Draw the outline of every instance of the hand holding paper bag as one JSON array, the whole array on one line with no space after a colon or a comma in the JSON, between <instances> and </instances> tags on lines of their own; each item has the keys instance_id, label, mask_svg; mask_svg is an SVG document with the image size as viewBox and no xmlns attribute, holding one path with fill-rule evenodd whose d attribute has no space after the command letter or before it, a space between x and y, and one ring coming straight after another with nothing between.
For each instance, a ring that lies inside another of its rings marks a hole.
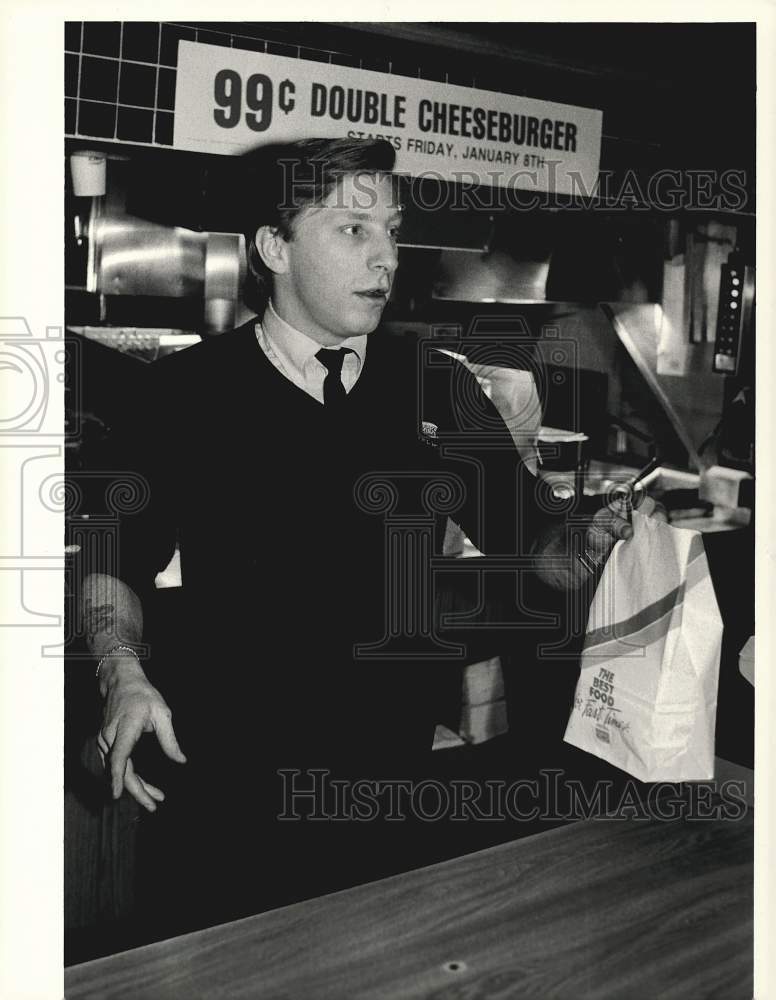
<instances>
[{"instance_id":1,"label":"hand holding paper bag","mask_svg":"<svg viewBox=\"0 0 776 1000\"><path fill-rule=\"evenodd\" d=\"M643 781L705 780L713 778L715 721L722 624L709 573L701 535L633 512L633 538L617 543L607 562L591 606L574 703L564 740L613 764Z\"/></svg>"}]
</instances>

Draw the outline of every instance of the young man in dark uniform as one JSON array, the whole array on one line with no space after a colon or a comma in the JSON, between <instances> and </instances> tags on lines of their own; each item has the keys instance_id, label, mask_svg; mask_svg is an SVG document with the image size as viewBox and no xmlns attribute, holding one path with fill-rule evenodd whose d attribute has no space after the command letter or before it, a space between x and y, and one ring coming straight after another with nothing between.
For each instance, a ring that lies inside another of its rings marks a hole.
<instances>
[{"instance_id":1,"label":"young man in dark uniform","mask_svg":"<svg viewBox=\"0 0 776 1000\"><path fill-rule=\"evenodd\" d=\"M431 746L442 691L462 659L432 637L428 561L440 536L432 527L450 513L485 554L537 556L529 576L543 592L562 596L588 579L586 565L568 557L565 527L542 509L534 480L511 445L509 434L476 382L463 368L439 353L434 361L417 344L376 332L398 265L397 234L401 217L390 145L382 141L311 140L286 147L256 170L256 187L250 192L249 262L257 290L265 293L260 320L153 365L149 398L143 401L149 432L136 435L134 465L149 479L150 502L121 528L118 580L97 573L84 582L84 605L105 711L98 744L110 771L114 798L127 791L150 812L156 812L166 793L134 769L135 745L143 732L154 732L168 759L185 765L166 776L167 799L152 820L157 867L150 868L152 911L159 917L160 935L257 911L432 860L434 830L409 816L391 821L386 800L363 806L360 822L331 781L410 780L431 773ZM142 609L178 538L181 550L185 627L176 645L175 666L147 663L148 677L134 649L144 637ZM617 538L631 533L626 522L605 511L590 524L585 542L602 561ZM302 794L324 775L317 799ZM407 530L388 531L405 517ZM277 818L306 812L307 819Z\"/></svg>"}]
</instances>

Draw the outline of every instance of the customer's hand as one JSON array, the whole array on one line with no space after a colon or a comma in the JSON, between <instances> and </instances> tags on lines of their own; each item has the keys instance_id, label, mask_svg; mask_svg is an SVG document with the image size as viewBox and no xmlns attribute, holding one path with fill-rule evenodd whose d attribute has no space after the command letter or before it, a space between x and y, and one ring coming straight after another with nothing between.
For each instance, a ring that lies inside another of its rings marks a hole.
<instances>
[{"instance_id":1,"label":"customer's hand","mask_svg":"<svg viewBox=\"0 0 776 1000\"><path fill-rule=\"evenodd\" d=\"M186 758L178 744L171 721L171 711L157 689L151 685L137 659L133 655L112 654L100 670L104 677L102 687L105 697L102 727L96 740L104 767L109 768L113 798L118 799L124 789L149 811L156 811L156 803L164 800L164 793L136 774L130 755L143 732L154 732L163 751L171 759L179 763L186 763Z\"/></svg>"}]
</instances>

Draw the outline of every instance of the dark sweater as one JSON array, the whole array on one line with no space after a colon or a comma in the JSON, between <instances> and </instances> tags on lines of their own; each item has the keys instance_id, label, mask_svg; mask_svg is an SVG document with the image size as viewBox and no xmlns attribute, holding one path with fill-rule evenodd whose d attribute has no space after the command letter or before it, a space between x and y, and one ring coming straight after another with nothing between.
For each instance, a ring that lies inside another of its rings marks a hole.
<instances>
[{"instance_id":1,"label":"dark sweater","mask_svg":"<svg viewBox=\"0 0 776 1000\"><path fill-rule=\"evenodd\" d=\"M448 512L487 555L515 556L520 538L524 548L539 528L533 479L520 462L506 428L472 376L457 362L424 346L378 332L370 336L364 369L341 409L329 410L285 378L263 355L252 322L236 331L179 353L152 366L152 384L144 406L149 432L136 434L134 463L145 471L151 482L152 505L122 528L120 575L140 593L148 595L155 573L166 565L179 532L188 626L179 646L196 666L182 675L177 702L191 707L192 738L196 738L200 703L226 699L225 713L258 703L275 707L263 724L269 745L291 739L297 749L311 732L320 747L322 725L330 742L351 748L371 735L383 742L389 728L395 741L429 742L434 720L434 693L454 671L439 662L440 651L418 634L429 624L414 617L414 610L432 599L430 577L425 594L407 592L411 584L396 568L397 552L387 552L388 525L400 526L397 543L419 572L433 554L440 554L444 519ZM388 644L381 659L354 654L354 646L374 645L385 637L392 608L411 637ZM432 551L411 549L421 535Z\"/></svg>"},{"instance_id":2,"label":"dark sweater","mask_svg":"<svg viewBox=\"0 0 776 1000\"><path fill-rule=\"evenodd\" d=\"M167 564L179 533L186 609L183 628L169 659L152 655L151 675L172 707L175 730L190 762L159 773L163 760L136 760L140 774L164 788L168 799L148 826L140 894L161 936L434 860L440 832L423 823L297 824L276 821L285 789L279 770L320 768L348 778L403 778L431 772L431 743L441 704L452 684L459 698L461 659L428 659L429 559L441 553L444 520L449 512L484 553L514 557L519 536L529 541L540 527L532 479L520 462L505 426L470 374L456 361L422 346L377 332L370 336L364 370L339 411L324 407L277 371L258 346L252 322L244 327L152 365L148 397L142 401L146 430L136 428L128 461L149 476L152 503L122 525L119 575L148 599L156 572ZM384 659L365 656L353 647L379 643L391 630L392 612L411 639L383 647ZM390 568L398 553L416 568L409 576ZM426 621L417 617L426 591Z\"/></svg>"}]
</instances>

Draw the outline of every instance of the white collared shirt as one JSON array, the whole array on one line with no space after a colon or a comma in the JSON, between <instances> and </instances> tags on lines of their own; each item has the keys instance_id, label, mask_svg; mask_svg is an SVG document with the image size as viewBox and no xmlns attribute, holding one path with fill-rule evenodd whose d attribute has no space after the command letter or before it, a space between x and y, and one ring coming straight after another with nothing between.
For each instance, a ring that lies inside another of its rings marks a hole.
<instances>
[{"instance_id":1,"label":"white collared shirt","mask_svg":"<svg viewBox=\"0 0 776 1000\"><path fill-rule=\"evenodd\" d=\"M329 371L315 356L322 346L284 321L277 313L270 301L267 306L262 321L256 323L256 333L259 344L268 359L286 378L323 404L323 382ZM349 348L342 365L342 382L346 392L350 392L361 374L365 357L368 337L361 335L346 339L332 349Z\"/></svg>"}]
</instances>

